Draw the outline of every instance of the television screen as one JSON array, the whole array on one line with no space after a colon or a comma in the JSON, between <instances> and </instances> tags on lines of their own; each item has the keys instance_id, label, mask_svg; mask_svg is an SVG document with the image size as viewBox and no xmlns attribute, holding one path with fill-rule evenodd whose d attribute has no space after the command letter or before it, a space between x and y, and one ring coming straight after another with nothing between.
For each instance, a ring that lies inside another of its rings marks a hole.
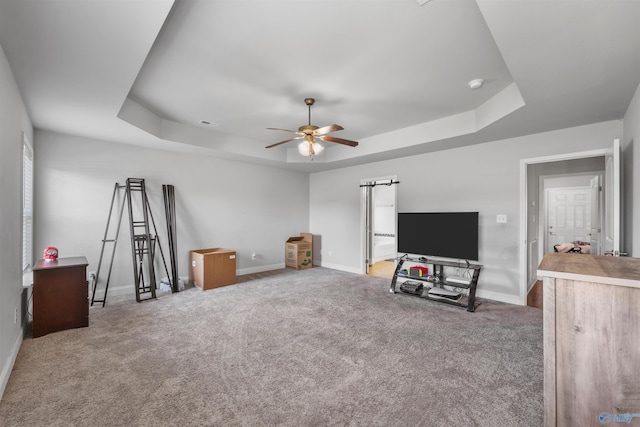
<instances>
[{"instance_id":1,"label":"television screen","mask_svg":"<svg viewBox=\"0 0 640 427\"><path fill-rule=\"evenodd\" d=\"M403 253L426 256L471 260L478 260L478 212L430 212L428 213L398 213L397 236L397 252Z\"/></svg>"}]
</instances>

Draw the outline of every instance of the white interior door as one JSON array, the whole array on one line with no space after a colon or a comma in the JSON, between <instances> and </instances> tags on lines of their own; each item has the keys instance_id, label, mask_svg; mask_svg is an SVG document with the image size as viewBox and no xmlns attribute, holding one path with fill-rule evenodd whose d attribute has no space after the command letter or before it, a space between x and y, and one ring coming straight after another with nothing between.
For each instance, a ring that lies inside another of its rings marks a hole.
<instances>
[{"instance_id":1,"label":"white interior door","mask_svg":"<svg viewBox=\"0 0 640 427\"><path fill-rule=\"evenodd\" d=\"M396 176L385 177L361 180L361 191L362 231L362 246L363 274L369 274L370 266L375 261L376 243L385 245L389 251L381 255L382 258L396 257L396 236L397 200L396 185L399 184ZM385 197L378 197L379 212L376 212L376 193L385 195ZM382 242L376 240L376 225L380 235ZM381 187L388 187L390 191L375 191Z\"/></svg>"},{"instance_id":2,"label":"white interior door","mask_svg":"<svg viewBox=\"0 0 640 427\"><path fill-rule=\"evenodd\" d=\"M396 258L397 253L396 234L397 211L396 206L396 185L377 185L373 190L373 220L372 224L373 236L373 240L371 264L384 260L392 259Z\"/></svg>"},{"instance_id":3,"label":"white interior door","mask_svg":"<svg viewBox=\"0 0 640 427\"><path fill-rule=\"evenodd\" d=\"M373 208L372 195L374 182L363 181L361 185L362 191L362 202L363 224L363 235L364 257L364 274L368 274L372 256L373 248L372 249L373 241L373 231L372 227L373 219Z\"/></svg>"},{"instance_id":4,"label":"white interior door","mask_svg":"<svg viewBox=\"0 0 640 427\"><path fill-rule=\"evenodd\" d=\"M608 151L605 156L605 187L604 196L605 201L604 214L604 233L603 252L607 255L620 256L621 236L621 162L620 139L614 139L612 147Z\"/></svg>"},{"instance_id":5,"label":"white interior door","mask_svg":"<svg viewBox=\"0 0 640 427\"><path fill-rule=\"evenodd\" d=\"M554 245L576 241L590 241L592 203L591 205L591 189L588 187L577 187L575 188L555 188L547 190L547 225L546 252L554 252Z\"/></svg>"}]
</instances>

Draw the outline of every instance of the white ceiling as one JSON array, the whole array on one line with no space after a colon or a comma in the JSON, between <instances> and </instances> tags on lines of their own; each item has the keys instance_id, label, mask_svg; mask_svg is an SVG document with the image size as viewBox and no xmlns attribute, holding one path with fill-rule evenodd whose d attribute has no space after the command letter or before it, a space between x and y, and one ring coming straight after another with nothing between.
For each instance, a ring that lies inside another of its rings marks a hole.
<instances>
[{"instance_id":1,"label":"white ceiling","mask_svg":"<svg viewBox=\"0 0 640 427\"><path fill-rule=\"evenodd\" d=\"M0 0L0 41L36 128L105 140L178 151L191 152L306 171L317 171L614 119L621 119L640 81L640 0L432 0L421 6L410 0ZM265 146L292 136L266 127L296 129L309 121L304 97L317 98L312 110L312 123L319 126L337 123L345 129L332 135L361 142L356 148L333 145L313 160L299 156L294 142L266 150ZM466 84L477 77L486 80L482 89L472 90ZM218 125L205 126L201 119Z\"/></svg>"}]
</instances>

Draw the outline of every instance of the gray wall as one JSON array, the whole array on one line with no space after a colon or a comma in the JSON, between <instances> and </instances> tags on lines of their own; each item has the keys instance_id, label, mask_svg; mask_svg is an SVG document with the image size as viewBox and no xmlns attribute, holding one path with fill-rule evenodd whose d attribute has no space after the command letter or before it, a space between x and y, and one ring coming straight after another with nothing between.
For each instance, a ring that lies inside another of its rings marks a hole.
<instances>
[{"instance_id":1,"label":"gray wall","mask_svg":"<svg viewBox=\"0 0 640 427\"><path fill-rule=\"evenodd\" d=\"M480 211L479 243L480 247L480 263L485 266L479 280L479 295L509 302L521 303L519 260L520 238L520 160L564 153L579 152L609 147L613 139L622 135L622 121L610 121L586 126L533 135L359 166L311 174L310 221L311 231L319 236L320 246L315 248L316 262L327 266L360 273L362 264L360 189L360 179L398 175L398 212L425 211ZM508 224L496 224L496 214L507 214Z\"/></svg>"},{"instance_id":2,"label":"gray wall","mask_svg":"<svg viewBox=\"0 0 640 427\"><path fill-rule=\"evenodd\" d=\"M308 231L308 174L208 157L153 150L47 132L38 131L35 136L37 160L35 164L35 257L41 257L42 250L48 246L58 247L61 257L86 256L90 264L87 271L96 270L115 182L123 184L128 177L144 178L159 236L167 250L162 185L170 184L175 186L178 241L179 275L188 278L188 250L218 247L237 250L237 269L240 274L284 267L284 243L288 237ZM110 291L132 293L134 288L126 209L123 224ZM253 252L257 254L256 260L250 259Z\"/></svg>"},{"instance_id":3,"label":"gray wall","mask_svg":"<svg viewBox=\"0 0 640 427\"><path fill-rule=\"evenodd\" d=\"M3 392L22 339L22 326L20 321L15 322L15 310L19 310L19 319L24 317L21 307L23 290L22 285L22 158L23 131L32 142L32 127L17 86L3 50L0 45L0 397Z\"/></svg>"}]
</instances>

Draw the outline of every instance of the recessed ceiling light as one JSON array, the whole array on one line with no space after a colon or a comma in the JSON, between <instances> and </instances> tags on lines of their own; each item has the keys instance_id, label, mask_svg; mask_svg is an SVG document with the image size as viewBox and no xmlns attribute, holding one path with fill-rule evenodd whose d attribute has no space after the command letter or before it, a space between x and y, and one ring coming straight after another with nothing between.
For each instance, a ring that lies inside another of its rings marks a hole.
<instances>
[{"instance_id":1,"label":"recessed ceiling light","mask_svg":"<svg viewBox=\"0 0 640 427\"><path fill-rule=\"evenodd\" d=\"M482 79L473 79L475 80L471 80L468 84L471 89L478 89L482 87L484 82L484 80Z\"/></svg>"}]
</instances>

